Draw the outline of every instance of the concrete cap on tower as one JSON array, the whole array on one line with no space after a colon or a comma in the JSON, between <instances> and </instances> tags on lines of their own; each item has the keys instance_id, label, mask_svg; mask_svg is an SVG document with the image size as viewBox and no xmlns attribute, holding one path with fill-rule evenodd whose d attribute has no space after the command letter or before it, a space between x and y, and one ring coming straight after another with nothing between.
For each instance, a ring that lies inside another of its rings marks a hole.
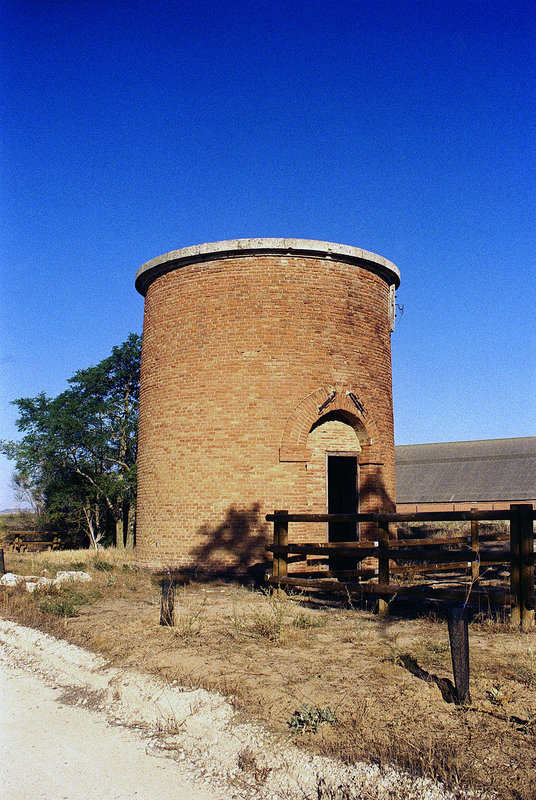
<instances>
[{"instance_id":1,"label":"concrete cap on tower","mask_svg":"<svg viewBox=\"0 0 536 800\"><path fill-rule=\"evenodd\" d=\"M300 255L347 262L368 270L379 275L389 284L398 287L400 283L400 272L394 264L381 256L356 247L321 241L301 239L267 238L251 238L230 240L196 245L169 252L150 260L137 270L135 282L136 288L143 296L154 279L168 272L186 265L221 258L242 256L248 254L271 255Z\"/></svg>"}]
</instances>

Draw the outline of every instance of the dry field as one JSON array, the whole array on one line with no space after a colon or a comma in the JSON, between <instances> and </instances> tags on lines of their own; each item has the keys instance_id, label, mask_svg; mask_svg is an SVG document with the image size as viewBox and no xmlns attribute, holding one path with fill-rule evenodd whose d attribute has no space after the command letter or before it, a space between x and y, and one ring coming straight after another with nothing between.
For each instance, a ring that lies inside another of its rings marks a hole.
<instances>
[{"instance_id":1,"label":"dry field","mask_svg":"<svg viewBox=\"0 0 536 800\"><path fill-rule=\"evenodd\" d=\"M347 761L369 760L379 764L394 763L410 772L440 779L452 788L465 787L494 791L505 800L534 800L536 792L536 633L522 634L500 621L472 620L470 627L472 705L460 709L445 701L434 678L452 678L446 623L434 614L379 619L372 611L343 604L328 607L313 604L304 596L270 595L260 589L228 583L189 583L177 589L175 628L159 627L160 587L150 576L136 569L129 554L111 550L102 552L72 551L31 554L6 553L6 569L18 573L54 577L57 569L86 569L93 577L92 582L58 590L53 594L30 594L18 589L1 591L0 615L67 639L106 656L113 664L144 671L183 685L217 690L228 696L245 717L263 721L272 731L313 752L331 755ZM407 667L416 664L430 676L428 680L414 676Z\"/></svg>"}]
</instances>

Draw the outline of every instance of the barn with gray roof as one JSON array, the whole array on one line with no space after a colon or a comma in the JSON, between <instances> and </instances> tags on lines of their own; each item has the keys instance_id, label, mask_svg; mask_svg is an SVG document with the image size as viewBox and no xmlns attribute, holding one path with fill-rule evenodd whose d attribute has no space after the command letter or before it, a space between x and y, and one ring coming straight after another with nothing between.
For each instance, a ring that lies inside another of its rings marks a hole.
<instances>
[{"instance_id":1,"label":"barn with gray roof","mask_svg":"<svg viewBox=\"0 0 536 800\"><path fill-rule=\"evenodd\" d=\"M395 446L397 505L398 512L460 510L465 510L476 507L482 510L494 510L508 508L511 503L526 502L536 504L536 437L526 437Z\"/></svg>"}]
</instances>

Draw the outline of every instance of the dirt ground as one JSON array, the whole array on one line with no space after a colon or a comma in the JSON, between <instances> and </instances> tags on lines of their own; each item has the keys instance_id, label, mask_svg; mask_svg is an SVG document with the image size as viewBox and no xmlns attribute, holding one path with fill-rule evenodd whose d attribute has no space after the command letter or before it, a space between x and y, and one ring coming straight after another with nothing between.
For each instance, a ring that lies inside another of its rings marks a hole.
<instances>
[{"instance_id":1,"label":"dirt ground","mask_svg":"<svg viewBox=\"0 0 536 800\"><path fill-rule=\"evenodd\" d=\"M443 780L450 788L465 787L496 792L503 800L534 800L536 793L536 633L523 634L499 620L477 619L470 623L471 703L463 708L446 702L434 678L452 678L446 621L437 613L379 619L372 609L350 607L347 601L328 606L302 595L268 594L264 589L227 583L192 583L176 588L175 627L159 626L160 587L157 582L135 568L127 554L106 552L97 555L81 551L30 555L6 554L6 568L17 573L54 576L56 569L86 569L94 579L90 583L51 594L28 594L21 589L4 591L0 599L1 616L53 633L104 655L115 665L138 669L182 685L216 690L227 696L248 720L259 720L279 736L287 737L311 752L337 757L349 763L361 760L398 765L410 772ZM415 664L429 676L411 674Z\"/></svg>"}]
</instances>

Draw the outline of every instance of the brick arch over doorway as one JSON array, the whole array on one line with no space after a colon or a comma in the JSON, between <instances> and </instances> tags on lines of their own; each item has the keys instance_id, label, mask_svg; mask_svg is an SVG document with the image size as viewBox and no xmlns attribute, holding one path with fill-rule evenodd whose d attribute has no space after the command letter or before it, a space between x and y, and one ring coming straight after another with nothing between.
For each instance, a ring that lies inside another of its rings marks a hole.
<instances>
[{"instance_id":1,"label":"brick arch over doorway","mask_svg":"<svg viewBox=\"0 0 536 800\"><path fill-rule=\"evenodd\" d=\"M379 464L384 463L377 427L374 417L367 405L366 398L362 392L344 384L333 387L321 387L303 398L294 410L284 426L279 453L280 461L309 461L309 455L306 446L308 436L314 425L333 412L339 412L343 414L346 421L354 428L366 460Z\"/></svg>"},{"instance_id":2,"label":"brick arch over doorway","mask_svg":"<svg viewBox=\"0 0 536 800\"><path fill-rule=\"evenodd\" d=\"M385 459L377 425L368 405L364 392L351 386L338 384L334 386L322 386L302 399L286 422L282 435L279 453L279 462L311 462L311 453L307 447L307 440L311 431L325 420L336 417L344 421L354 429L361 448L358 457L361 490L360 495L360 510L364 512L378 510L390 511L395 509L394 499L384 482L384 471Z\"/></svg>"}]
</instances>

